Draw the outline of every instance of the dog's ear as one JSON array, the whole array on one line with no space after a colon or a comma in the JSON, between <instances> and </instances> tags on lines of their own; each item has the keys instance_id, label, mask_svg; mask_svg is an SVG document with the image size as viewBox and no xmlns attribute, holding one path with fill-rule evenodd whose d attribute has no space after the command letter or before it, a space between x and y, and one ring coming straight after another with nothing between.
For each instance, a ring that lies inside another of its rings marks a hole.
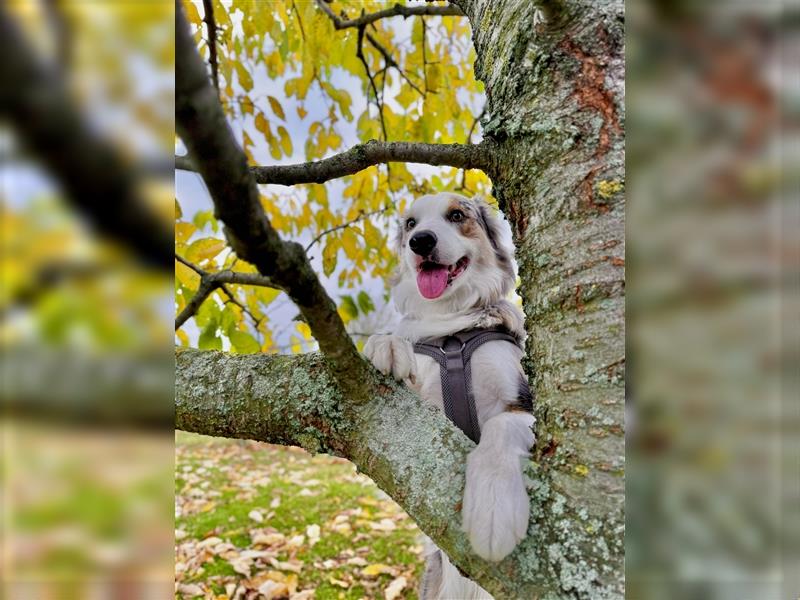
<instances>
[{"instance_id":1,"label":"dog's ear","mask_svg":"<svg viewBox=\"0 0 800 600\"><path fill-rule=\"evenodd\" d=\"M514 270L511 266L512 250L509 237L510 230L508 226L504 221L499 211L491 207L483 196L474 196L472 202L476 211L478 220L494 250L498 263L502 266Z\"/></svg>"}]
</instances>

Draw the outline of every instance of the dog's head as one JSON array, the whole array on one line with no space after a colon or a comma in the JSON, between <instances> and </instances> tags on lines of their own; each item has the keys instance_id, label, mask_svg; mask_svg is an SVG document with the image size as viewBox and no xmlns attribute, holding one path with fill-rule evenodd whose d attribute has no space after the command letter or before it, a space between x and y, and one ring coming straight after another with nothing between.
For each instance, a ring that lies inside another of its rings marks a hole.
<instances>
[{"instance_id":1,"label":"dog's head","mask_svg":"<svg viewBox=\"0 0 800 600\"><path fill-rule=\"evenodd\" d=\"M401 218L396 244L399 261L398 269L393 280L393 297L400 311L405 314L419 313L431 309L439 309L443 312L455 312L494 303L507 295L515 281L509 226L480 198L469 199L455 193L439 193L418 198Z\"/></svg>"}]
</instances>

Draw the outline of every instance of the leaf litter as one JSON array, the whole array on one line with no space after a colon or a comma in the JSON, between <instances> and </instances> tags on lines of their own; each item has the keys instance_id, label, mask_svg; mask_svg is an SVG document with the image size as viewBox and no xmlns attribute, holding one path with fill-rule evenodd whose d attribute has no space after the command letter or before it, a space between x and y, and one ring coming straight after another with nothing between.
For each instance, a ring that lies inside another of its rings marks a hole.
<instances>
[{"instance_id":1,"label":"leaf litter","mask_svg":"<svg viewBox=\"0 0 800 600\"><path fill-rule=\"evenodd\" d=\"M347 461L323 455L311 456L302 450L246 441L223 440L179 432L176 441L176 550L175 583L176 598L222 600L388 599L417 599L416 589L422 568L420 533L406 513Z\"/></svg>"}]
</instances>

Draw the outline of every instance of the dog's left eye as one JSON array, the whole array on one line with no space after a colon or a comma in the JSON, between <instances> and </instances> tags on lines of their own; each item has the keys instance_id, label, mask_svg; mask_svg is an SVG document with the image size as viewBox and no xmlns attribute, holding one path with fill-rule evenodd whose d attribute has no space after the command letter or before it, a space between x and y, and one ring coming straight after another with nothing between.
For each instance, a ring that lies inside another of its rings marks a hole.
<instances>
[{"instance_id":1,"label":"dog's left eye","mask_svg":"<svg viewBox=\"0 0 800 600\"><path fill-rule=\"evenodd\" d=\"M448 215L448 219L452 222L461 222L465 219L465 214L460 210L452 210Z\"/></svg>"}]
</instances>

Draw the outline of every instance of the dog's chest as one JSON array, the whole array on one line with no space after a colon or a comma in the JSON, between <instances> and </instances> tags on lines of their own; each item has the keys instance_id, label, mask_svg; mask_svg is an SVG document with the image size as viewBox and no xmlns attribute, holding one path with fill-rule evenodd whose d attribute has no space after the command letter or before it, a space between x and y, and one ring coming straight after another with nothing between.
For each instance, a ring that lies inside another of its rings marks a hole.
<instances>
[{"instance_id":1,"label":"dog's chest","mask_svg":"<svg viewBox=\"0 0 800 600\"><path fill-rule=\"evenodd\" d=\"M520 364L522 352L516 345L503 341L489 341L477 348L471 356L471 385L478 416L478 422L481 428L486 420L504 411L507 406L515 402L519 388L519 383L522 372ZM416 384L412 386L424 400L443 410L443 400L441 370L439 364L427 355L416 354L417 378Z\"/></svg>"}]
</instances>

